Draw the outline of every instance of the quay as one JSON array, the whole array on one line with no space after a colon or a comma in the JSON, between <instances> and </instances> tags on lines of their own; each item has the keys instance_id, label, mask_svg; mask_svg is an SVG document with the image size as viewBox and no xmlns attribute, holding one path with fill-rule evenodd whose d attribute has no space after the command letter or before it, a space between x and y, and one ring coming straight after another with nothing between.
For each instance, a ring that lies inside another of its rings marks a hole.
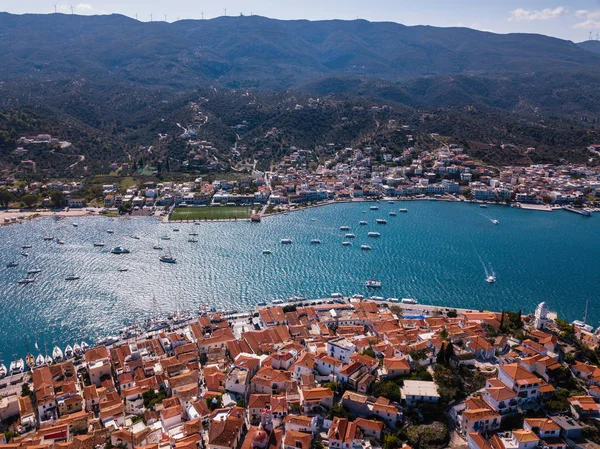
<instances>
[{"instance_id":1,"label":"quay","mask_svg":"<svg viewBox=\"0 0 600 449\"><path fill-rule=\"evenodd\" d=\"M591 212L587 210L583 209L577 209L571 206L566 206L562 208L568 212L572 212L583 216L589 217L591 216Z\"/></svg>"}]
</instances>

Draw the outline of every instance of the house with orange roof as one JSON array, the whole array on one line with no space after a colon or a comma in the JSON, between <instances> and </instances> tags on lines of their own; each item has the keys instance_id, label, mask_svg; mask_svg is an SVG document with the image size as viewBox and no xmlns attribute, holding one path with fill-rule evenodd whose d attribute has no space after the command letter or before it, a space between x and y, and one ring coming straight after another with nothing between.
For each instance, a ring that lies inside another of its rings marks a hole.
<instances>
[{"instance_id":1,"label":"house with orange roof","mask_svg":"<svg viewBox=\"0 0 600 449\"><path fill-rule=\"evenodd\" d=\"M313 371L316 365L316 355L308 352L303 352L300 356L292 365L289 370L293 378L299 380L302 375L309 374L313 373Z\"/></svg>"},{"instance_id":2,"label":"house with orange roof","mask_svg":"<svg viewBox=\"0 0 600 449\"><path fill-rule=\"evenodd\" d=\"M396 377L403 376L410 374L411 368L409 361L405 358L385 357L383 360L383 365L381 370L381 374L383 378L391 379Z\"/></svg>"},{"instance_id":3,"label":"house with orange roof","mask_svg":"<svg viewBox=\"0 0 600 449\"><path fill-rule=\"evenodd\" d=\"M183 422L183 408L180 404L165 408L160 411L160 421L165 433L166 433L171 429L178 426L181 426Z\"/></svg>"},{"instance_id":4,"label":"house with orange roof","mask_svg":"<svg viewBox=\"0 0 600 449\"><path fill-rule=\"evenodd\" d=\"M344 418L335 417L329 430L328 437L329 443L329 447L333 449L350 449L357 446L361 446L361 442L363 435L356 422L351 422Z\"/></svg>"},{"instance_id":5,"label":"house with orange roof","mask_svg":"<svg viewBox=\"0 0 600 449\"><path fill-rule=\"evenodd\" d=\"M283 442L283 449L310 449L312 438L312 434L310 433L300 432L292 430L286 430Z\"/></svg>"},{"instance_id":6,"label":"house with orange roof","mask_svg":"<svg viewBox=\"0 0 600 449\"><path fill-rule=\"evenodd\" d=\"M249 397L247 407L249 420L254 423L258 423L260 421L261 415L265 409L270 409L271 401L271 394L250 394Z\"/></svg>"},{"instance_id":7,"label":"house with orange roof","mask_svg":"<svg viewBox=\"0 0 600 449\"><path fill-rule=\"evenodd\" d=\"M98 387L102 386L103 380L112 376L112 366L109 353L106 347L100 346L101 347L92 348L85 352L85 357L86 365L91 383Z\"/></svg>"},{"instance_id":8,"label":"house with orange roof","mask_svg":"<svg viewBox=\"0 0 600 449\"><path fill-rule=\"evenodd\" d=\"M485 361L493 359L495 355L495 350L493 346L484 338L478 335L469 339L466 344L466 349L473 353L477 359Z\"/></svg>"},{"instance_id":9,"label":"house with orange roof","mask_svg":"<svg viewBox=\"0 0 600 449\"><path fill-rule=\"evenodd\" d=\"M476 432L468 433L467 440L467 445L469 449L504 449L502 448L494 448L480 433Z\"/></svg>"},{"instance_id":10,"label":"house with orange roof","mask_svg":"<svg viewBox=\"0 0 600 449\"><path fill-rule=\"evenodd\" d=\"M313 412L321 407L327 410L333 406L333 391L328 388L311 388L313 389L301 390L300 393L300 401L305 413Z\"/></svg>"},{"instance_id":11,"label":"house with orange roof","mask_svg":"<svg viewBox=\"0 0 600 449\"><path fill-rule=\"evenodd\" d=\"M343 362L335 358L329 356L325 354L320 354L315 358L317 372L318 371L322 376L338 375L343 366Z\"/></svg>"},{"instance_id":12,"label":"house with orange roof","mask_svg":"<svg viewBox=\"0 0 600 449\"><path fill-rule=\"evenodd\" d=\"M596 403L591 396L580 395L582 396L573 396L568 399L570 406L572 416L576 419L592 418L596 418L600 417L600 405Z\"/></svg>"},{"instance_id":13,"label":"house with orange roof","mask_svg":"<svg viewBox=\"0 0 600 449\"><path fill-rule=\"evenodd\" d=\"M540 395L540 388L542 381L538 376L526 370L517 363L512 363L510 364L500 365L498 369L498 379L517 394L520 402L527 401L533 401Z\"/></svg>"},{"instance_id":14,"label":"house with orange roof","mask_svg":"<svg viewBox=\"0 0 600 449\"><path fill-rule=\"evenodd\" d=\"M20 424L28 431L34 429L37 423L37 420L35 415L34 408L32 403L31 396L23 396L18 399L19 410Z\"/></svg>"},{"instance_id":15,"label":"house with orange roof","mask_svg":"<svg viewBox=\"0 0 600 449\"><path fill-rule=\"evenodd\" d=\"M362 432L364 436L374 437L378 439L381 437L381 433L383 429L384 424L382 421L378 421L369 419L361 418L359 417L354 420L354 422Z\"/></svg>"},{"instance_id":16,"label":"house with orange roof","mask_svg":"<svg viewBox=\"0 0 600 449\"><path fill-rule=\"evenodd\" d=\"M500 428L501 420L501 415L490 407L483 399L475 397L465 400L465 408L462 412L461 419L459 419L460 428L464 435L474 432L482 433L494 431Z\"/></svg>"},{"instance_id":17,"label":"house with orange roof","mask_svg":"<svg viewBox=\"0 0 600 449\"><path fill-rule=\"evenodd\" d=\"M505 449L529 449L537 447L540 442L539 438L535 433L530 430L520 429L522 430L514 430L505 436L499 436L499 440L502 445Z\"/></svg>"},{"instance_id":18,"label":"house with orange roof","mask_svg":"<svg viewBox=\"0 0 600 449\"><path fill-rule=\"evenodd\" d=\"M276 370L269 366L263 366L251 380L250 391L254 393L272 394L274 390L281 391L286 391L286 382L292 379L290 371Z\"/></svg>"},{"instance_id":19,"label":"house with orange roof","mask_svg":"<svg viewBox=\"0 0 600 449\"><path fill-rule=\"evenodd\" d=\"M127 388L121 390L121 396L124 400L126 413L135 415L142 414L145 412L144 402L143 398L143 394L147 389L137 386Z\"/></svg>"},{"instance_id":20,"label":"house with orange roof","mask_svg":"<svg viewBox=\"0 0 600 449\"><path fill-rule=\"evenodd\" d=\"M309 433L313 433L317 431L318 427L318 416L309 417L304 415L295 415L289 414L282 420L286 430L291 430Z\"/></svg>"},{"instance_id":21,"label":"house with orange roof","mask_svg":"<svg viewBox=\"0 0 600 449\"><path fill-rule=\"evenodd\" d=\"M208 441L208 449L236 449L241 439L244 422L244 409L232 408L234 409L217 409L211 415L211 419L209 424Z\"/></svg>"},{"instance_id":22,"label":"house with orange roof","mask_svg":"<svg viewBox=\"0 0 600 449\"><path fill-rule=\"evenodd\" d=\"M277 429L270 431L265 431L262 427L250 426L240 449L280 449L282 445L283 435L283 430Z\"/></svg>"},{"instance_id":23,"label":"house with orange roof","mask_svg":"<svg viewBox=\"0 0 600 449\"><path fill-rule=\"evenodd\" d=\"M283 349L271 354L271 366L276 369L288 370L297 359L299 353L295 349L289 350Z\"/></svg>"},{"instance_id":24,"label":"house with orange roof","mask_svg":"<svg viewBox=\"0 0 600 449\"><path fill-rule=\"evenodd\" d=\"M344 337L340 337L327 341L327 353L329 356L339 360L345 363L350 363L350 358L356 351L356 346L350 341Z\"/></svg>"},{"instance_id":25,"label":"house with orange roof","mask_svg":"<svg viewBox=\"0 0 600 449\"><path fill-rule=\"evenodd\" d=\"M516 412L518 408L518 397L517 393L496 378L487 379L483 397L487 404L494 410L502 415Z\"/></svg>"},{"instance_id":26,"label":"house with orange roof","mask_svg":"<svg viewBox=\"0 0 600 449\"><path fill-rule=\"evenodd\" d=\"M544 440L554 438L559 438L561 429L559 425L553 420L549 418L525 418L523 426L525 430L533 431L540 439Z\"/></svg>"}]
</instances>

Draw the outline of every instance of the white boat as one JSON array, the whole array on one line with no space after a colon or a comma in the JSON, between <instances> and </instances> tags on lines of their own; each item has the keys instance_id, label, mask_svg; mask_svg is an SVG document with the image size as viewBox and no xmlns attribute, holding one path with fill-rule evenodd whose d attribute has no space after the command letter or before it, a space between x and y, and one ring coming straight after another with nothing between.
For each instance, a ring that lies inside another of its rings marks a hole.
<instances>
[{"instance_id":1,"label":"white boat","mask_svg":"<svg viewBox=\"0 0 600 449\"><path fill-rule=\"evenodd\" d=\"M114 230L110 229L109 230L108 228L107 233L112 234L114 233Z\"/></svg>"},{"instance_id":2,"label":"white boat","mask_svg":"<svg viewBox=\"0 0 600 449\"><path fill-rule=\"evenodd\" d=\"M496 281L496 280L495 276L491 275L486 278L486 282L491 283L497 282Z\"/></svg>"},{"instance_id":3,"label":"white boat","mask_svg":"<svg viewBox=\"0 0 600 449\"><path fill-rule=\"evenodd\" d=\"M384 297L378 296L371 296L370 299L376 301L384 301Z\"/></svg>"},{"instance_id":4,"label":"white boat","mask_svg":"<svg viewBox=\"0 0 600 449\"><path fill-rule=\"evenodd\" d=\"M54 362L51 356L47 355L44 360L46 365L50 365Z\"/></svg>"},{"instance_id":5,"label":"white boat","mask_svg":"<svg viewBox=\"0 0 600 449\"><path fill-rule=\"evenodd\" d=\"M35 361L35 366L38 366L36 367L42 366L46 363L45 360L44 356L40 353L37 357Z\"/></svg>"},{"instance_id":6,"label":"white boat","mask_svg":"<svg viewBox=\"0 0 600 449\"><path fill-rule=\"evenodd\" d=\"M28 284L36 282L34 278L26 278L18 281L18 284Z\"/></svg>"},{"instance_id":7,"label":"white boat","mask_svg":"<svg viewBox=\"0 0 600 449\"><path fill-rule=\"evenodd\" d=\"M84 341L82 341L81 344L81 348L83 352L85 352L90 348L89 344L88 344Z\"/></svg>"},{"instance_id":8,"label":"white boat","mask_svg":"<svg viewBox=\"0 0 600 449\"><path fill-rule=\"evenodd\" d=\"M31 269L27 271L27 273L28 275L32 274L36 274L41 273L42 270L38 268L33 268L35 269Z\"/></svg>"},{"instance_id":9,"label":"white boat","mask_svg":"<svg viewBox=\"0 0 600 449\"><path fill-rule=\"evenodd\" d=\"M376 223L379 224L387 224L387 221L384 219L376 219Z\"/></svg>"},{"instance_id":10,"label":"white boat","mask_svg":"<svg viewBox=\"0 0 600 449\"><path fill-rule=\"evenodd\" d=\"M352 242L348 241L343 241L342 244L344 246L348 246L352 245Z\"/></svg>"},{"instance_id":11,"label":"white boat","mask_svg":"<svg viewBox=\"0 0 600 449\"><path fill-rule=\"evenodd\" d=\"M363 226L368 224L368 222L366 221L359 221L359 225Z\"/></svg>"},{"instance_id":12,"label":"white boat","mask_svg":"<svg viewBox=\"0 0 600 449\"><path fill-rule=\"evenodd\" d=\"M74 222L72 223L73 227L78 227L78 223Z\"/></svg>"},{"instance_id":13,"label":"white boat","mask_svg":"<svg viewBox=\"0 0 600 449\"><path fill-rule=\"evenodd\" d=\"M390 200L389 202L388 200L388 204L394 204L394 201Z\"/></svg>"},{"instance_id":14,"label":"white boat","mask_svg":"<svg viewBox=\"0 0 600 449\"><path fill-rule=\"evenodd\" d=\"M177 259L169 255L161 255L159 259L161 262L166 263L175 264Z\"/></svg>"},{"instance_id":15,"label":"white boat","mask_svg":"<svg viewBox=\"0 0 600 449\"><path fill-rule=\"evenodd\" d=\"M153 248L155 250L161 250L164 248L159 245L154 245Z\"/></svg>"},{"instance_id":16,"label":"white boat","mask_svg":"<svg viewBox=\"0 0 600 449\"><path fill-rule=\"evenodd\" d=\"M25 368L24 362L22 358L18 359L16 359L12 362L10 363L9 372L11 376L13 375L20 374L24 372L24 366Z\"/></svg>"},{"instance_id":17,"label":"white boat","mask_svg":"<svg viewBox=\"0 0 600 449\"><path fill-rule=\"evenodd\" d=\"M58 240L57 238L56 243L60 245L64 245L65 243L63 240L59 239Z\"/></svg>"},{"instance_id":18,"label":"white boat","mask_svg":"<svg viewBox=\"0 0 600 449\"><path fill-rule=\"evenodd\" d=\"M371 250L371 247L368 245L361 245L361 250Z\"/></svg>"},{"instance_id":19,"label":"white boat","mask_svg":"<svg viewBox=\"0 0 600 449\"><path fill-rule=\"evenodd\" d=\"M64 352L65 358L67 358L68 359L73 357L74 353L73 348L69 345L67 345Z\"/></svg>"},{"instance_id":20,"label":"white boat","mask_svg":"<svg viewBox=\"0 0 600 449\"><path fill-rule=\"evenodd\" d=\"M380 281L374 280L368 280L365 282L365 286L368 288L381 288L382 284Z\"/></svg>"},{"instance_id":21,"label":"white boat","mask_svg":"<svg viewBox=\"0 0 600 449\"><path fill-rule=\"evenodd\" d=\"M416 299L412 298L403 298L401 301L401 303L406 304L418 304L418 301Z\"/></svg>"},{"instance_id":22,"label":"white boat","mask_svg":"<svg viewBox=\"0 0 600 449\"><path fill-rule=\"evenodd\" d=\"M54 238L50 236L47 236L43 237L44 242L45 241L49 241L54 240Z\"/></svg>"},{"instance_id":23,"label":"white boat","mask_svg":"<svg viewBox=\"0 0 600 449\"><path fill-rule=\"evenodd\" d=\"M69 275L68 274L65 278L65 280L70 281L79 280L80 278L80 276L73 274Z\"/></svg>"},{"instance_id":24,"label":"white boat","mask_svg":"<svg viewBox=\"0 0 600 449\"><path fill-rule=\"evenodd\" d=\"M13 261L6 264L7 269L8 268L13 268L18 266L20 264L18 263Z\"/></svg>"},{"instance_id":25,"label":"white boat","mask_svg":"<svg viewBox=\"0 0 600 449\"><path fill-rule=\"evenodd\" d=\"M342 293L337 292L335 293L331 293L330 297L333 298L343 298L343 297Z\"/></svg>"},{"instance_id":26,"label":"white boat","mask_svg":"<svg viewBox=\"0 0 600 449\"><path fill-rule=\"evenodd\" d=\"M5 378L8 372L6 366L2 363L0 361L0 378Z\"/></svg>"},{"instance_id":27,"label":"white boat","mask_svg":"<svg viewBox=\"0 0 600 449\"><path fill-rule=\"evenodd\" d=\"M75 342L73 346L73 351L75 356L81 356L83 353L83 351L80 345L79 344Z\"/></svg>"},{"instance_id":28,"label":"white boat","mask_svg":"<svg viewBox=\"0 0 600 449\"><path fill-rule=\"evenodd\" d=\"M395 211L390 211L389 214L391 216L395 216L397 215Z\"/></svg>"},{"instance_id":29,"label":"white boat","mask_svg":"<svg viewBox=\"0 0 600 449\"><path fill-rule=\"evenodd\" d=\"M128 254L131 252L127 249L125 248L118 246L120 247L115 247L111 249L111 253L114 254Z\"/></svg>"},{"instance_id":30,"label":"white boat","mask_svg":"<svg viewBox=\"0 0 600 449\"><path fill-rule=\"evenodd\" d=\"M55 362L59 362L63 360L63 353L61 349L57 346L55 346L52 353L52 357Z\"/></svg>"},{"instance_id":31,"label":"white boat","mask_svg":"<svg viewBox=\"0 0 600 449\"><path fill-rule=\"evenodd\" d=\"M28 253L24 252L22 252L21 255L25 257L27 257L30 255Z\"/></svg>"},{"instance_id":32,"label":"white boat","mask_svg":"<svg viewBox=\"0 0 600 449\"><path fill-rule=\"evenodd\" d=\"M499 221L495 219L491 221L493 222L492 223L496 225L500 224L499 223Z\"/></svg>"},{"instance_id":33,"label":"white boat","mask_svg":"<svg viewBox=\"0 0 600 449\"><path fill-rule=\"evenodd\" d=\"M28 244L24 245L23 244L22 249L31 249L32 247L32 245Z\"/></svg>"},{"instance_id":34,"label":"white boat","mask_svg":"<svg viewBox=\"0 0 600 449\"><path fill-rule=\"evenodd\" d=\"M480 204L479 208L480 207L481 208L485 208L489 207L485 204Z\"/></svg>"},{"instance_id":35,"label":"white boat","mask_svg":"<svg viewBox=\"0 0 600 449\"><path fill-rule=\"evenodd\" d=\"M405 208L401 208L400 207L399 212L403 213L407 213L408 211L409 210Z\"/></svg>"},{"instance_id":36,"label":"white boat","mask_svg":"<svg viewBox=\"0 0 600 449\"><path fill-rule=\"evenodd\" d=\"M292 244L292 239L286 238L280 240L281 244Z\"/></svg>"},{"instance_id":37,"label":"white boat","mask_svg":"<svg viewBox=\"0 0 600 449\"><path fill-rule=\"evenodd\" d=\"M352 233L348 233L344 236L347 238L351 238L352 239L356 237L356 235Z\"/></svg>"},{"instance_id":38,"label":"white boat","mask_svg":"<svg viewBox=\"0 0 600 449\"><path fill-rule=\"evenodd\" d=\"M381 234L378 232L369 232L368 235L368 237L376 238L380 237Z\"/></svg>"},{"instance_id":39,"label":"white boat","mask_svg":"<svg viewBox=\"0 0 600 449\"><path fill-rule=\"evenodd\" d=\"M95 247L104 247L105 245L105 243L103 242L94 242L93 245Z\"/></svg>"},{"instance_id":40,"label":"white boat","mask_svg":"<svg viewBox=\"0 0 600 449\"><path fill-rule=\"evenodd\" d=\"M272 254L272 251L268 249L264 249L263 251L262 249L262 254L266 255L271 254Z\"/></svg>"},{"instance_id":41,"label":"white boat","mask_svg":"<svg viewBox=\"0 0 600 449\"><path fill-rule=\"evenodd\" d=\"M400 300L397 298L391 297L386 300L389 302L398 303Z\"/></svg>"},{"instance_id":42,"label":"white boat","mask_svg":"<svg viewBox=\"0 0 600 449\"><path fill-rule=\"evenodd\" d=\"M350 229L350 227L348 226L341 226L340 229L342 231L349 231Z\"/></svg>"},{"instance_id":43,"label":"white boat","mask_svg":"<svg viewBox=\"0 0 600 449\"><path fill-rule=\"evenodd\" d=\"M321 244L321 240L319 239L312 239L311 242L311 244Z\"/></svg>"},{"instance_id":44,"label":"white boat","mask_svg":"<svg viewBox=\"0 0 600 449\"><path fill-rule=\"evenodd\" d=\"M371 205L370 210L379 210L379 207L377 206L372 206Z\"/></svg>"}]
</instances>

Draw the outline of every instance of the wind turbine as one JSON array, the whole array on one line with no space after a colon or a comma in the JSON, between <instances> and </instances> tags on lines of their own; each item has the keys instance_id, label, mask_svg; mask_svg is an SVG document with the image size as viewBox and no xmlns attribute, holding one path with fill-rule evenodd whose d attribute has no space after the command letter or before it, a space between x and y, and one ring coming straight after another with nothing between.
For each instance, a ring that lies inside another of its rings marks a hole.
<instances>
[{"instance_id":1,"label":"wind turbine","mask_svg":"<svg viewBox=\"0 0 600 449\"><path fill-rule=\"evenodd\" d=\"M201 11L201 19L204 20L204 13L205 12Z\"/></svg>"},{"instance_id":2,"label":"wind turbine","mask_svg":"<svg viewBox=\"0 0 600 449\"><path fill-rule=\"evenodd\" d=\"M593 40L592 39L593 30L591 30L589 34L589 40Z\"/></svg>"},{"instance_id":3,"label":"wind turbine","mask_svg":"<svg viewBox=\"0 0 600 449\"><path fill-rule=\"evenodd\" d=\"M167 22L167 14L163 14L165 22Z\"/></svg>"},{"instance_id":4,"label":"wind turbine","mask_svg":"<svg viewBox=\"0 0 600 449\"><path fill-rule=\"evenodd\" d=\"M71 14L74 14L74 8L71 4L70 8L71 10Z\"/></svg>"},{"instance_id":5,"label":"wind turbine","mask_svg":"<svg viewBox=\"0 0 600 449\"><path fill-rule=\"evenodd\" d=\"M227 8L222 9L224 10L224 16L227 17Z\"/></svg>"},{"instance_id":6,"label":"wind turbine","mask_svg":"<svg viewBox=\"0 0 600 449\"><path fill-rule=\"evenodd\" d=\"M150 13L150 20L152 23L153 19L153 15L154 14Z\"/></svg>"},{"instance_id":7,"label":"wind turbine","mask_svg":"<svg viewBox=\"0 0 600 449\"><path fill-rule=\"evenodd\" d=\"M57 13L57 6L59 5L55 4L53 5L54 9L54 13Z\"/></svg>"}]
</instances>

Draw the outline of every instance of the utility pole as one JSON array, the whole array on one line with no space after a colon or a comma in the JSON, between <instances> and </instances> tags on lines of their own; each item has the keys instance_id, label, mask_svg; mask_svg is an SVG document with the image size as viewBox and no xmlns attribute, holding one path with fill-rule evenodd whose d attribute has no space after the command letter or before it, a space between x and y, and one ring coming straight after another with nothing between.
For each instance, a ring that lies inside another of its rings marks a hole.
<instances>
[{"instance_id":1,"label":"utility pole","mask_svg":"<svg viewBox=\"0 0 600 449\"><path fill-rule=\"evenodd\" d=\"M201 15L201 19L204 20L204 13L202 10Z\"/></svg>"},{"instance_id":2,"label":"utility pole","mask_svg":"<svg viewBox=\"0 0 600 449\"><path fill-rule=\"evenodd\" d=\"M224 16L227 17L227 8L222 9L224 10Z\"/></svg>"},{"instance_id":3,"label":"utility pole","mask_svg":"<svg viewBox=\"0 0 600 449\"><path fill-rule=\"evenodd\" d=\"M152 23L153 19L153 15L154 14L150 13L150 20Z\"/></svg>"}]
</instances>

